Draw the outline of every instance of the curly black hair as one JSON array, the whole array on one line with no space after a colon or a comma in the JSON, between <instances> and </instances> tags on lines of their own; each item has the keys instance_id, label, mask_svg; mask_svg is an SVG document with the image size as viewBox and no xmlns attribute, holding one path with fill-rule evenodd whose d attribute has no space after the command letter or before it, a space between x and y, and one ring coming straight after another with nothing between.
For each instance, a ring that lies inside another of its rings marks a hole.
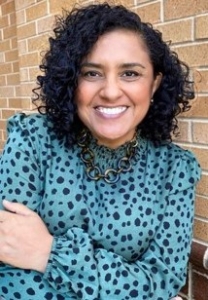
<instances>
[{"instance_id":1,"label":"curly black hair","mask_svg":"<svg viewBox=\"0 0 208 300\"><path fill-rule=\"evenodd\" d=\"M178 128L176 116L180 113L190 109L189 100L194 98L193 82L189 78L189 68L184 62L180 61L176 53L171 50L169 44L163 41L161 33L153 28L152 24L142 22L139 16L121 5L111 5L104 3L78 8L74 8L71 12L63 11L63 16L57 18L57 22L53 31L55 36L49 38L50 47L43 59L40 68L44 75L36 77L38 86L33 90L35 96L33 101L36 105L40 113L46 114L53 124L55 132L60 139L66 139L68 146L72 145L76 140L77 133L84 126L79 118L77 114L77 109L74 97L78 84L78 79L80 72L80 64L83 58L89 53L99 37L105 33L118 29L125 29L136 32L143 40L147 47L155 76L160 73L163 73L162 81L158 89L154 95L154 101L145 117L138 126L142 136L151 140L156 144L171 141L172 134L176 133Z\"/></svg>"}]
</instances>

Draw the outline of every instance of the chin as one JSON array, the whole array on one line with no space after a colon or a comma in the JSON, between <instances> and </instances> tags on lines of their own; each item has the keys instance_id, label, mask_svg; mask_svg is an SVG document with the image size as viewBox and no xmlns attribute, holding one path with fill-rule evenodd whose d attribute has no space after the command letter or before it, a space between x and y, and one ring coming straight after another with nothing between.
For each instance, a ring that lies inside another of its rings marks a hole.
<instances>
[{"instance_id":1,"label":"chin","mask_svg":"<svg viewBox=\"0 0 208 300\"><path fill-rule=\"evenodd\" d=\"M98 138L97 139L99 144L101 145L105 145L111 148L115 148L120 146L126 142L131 140L133 138L132 134L131 136L127 134L121 135L120 131L119 134L112 134L112 129L111 132L103 134L99 134L99 136L97 135Z\"/></svg>"}]
</instances>

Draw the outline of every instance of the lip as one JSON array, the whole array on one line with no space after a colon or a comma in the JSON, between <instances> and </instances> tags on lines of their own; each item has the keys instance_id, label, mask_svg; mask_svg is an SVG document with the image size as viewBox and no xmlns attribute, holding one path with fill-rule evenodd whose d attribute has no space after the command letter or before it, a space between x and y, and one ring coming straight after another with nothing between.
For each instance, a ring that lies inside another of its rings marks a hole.
<instances>
[{"instance_id":1,"label":"lip","mask_svg":"<svg viewBox=\"0 0 208 300\"><path fill-rule=\"evenodd\" d=\"M127 111L128 108L129 107L121 105L123 106L110 107L100 106L96 106L95 109L96 113L97 113L101 116L105 118L116 118L122 115Z\"/></svg>"}]
</instances>

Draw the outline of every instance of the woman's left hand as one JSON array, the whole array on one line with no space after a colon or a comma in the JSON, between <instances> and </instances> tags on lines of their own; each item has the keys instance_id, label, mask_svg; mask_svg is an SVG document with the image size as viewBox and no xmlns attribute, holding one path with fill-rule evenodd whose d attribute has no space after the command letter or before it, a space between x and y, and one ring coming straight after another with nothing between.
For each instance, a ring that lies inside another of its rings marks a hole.
<instances>
[{"instance_id":1,"label":"woman's left hand","mask_svg":"<svg viewBox=\"0 0 208 300\"><path fill-rule=\"evenodd\" d=\"M44 223L37 213L34 212L22 204L14 203L4 200L3 203L6 211L0 211L0 261L18 268L35 270L44 273L50 253L53 239Z\"/></svg>"}]
</instances>

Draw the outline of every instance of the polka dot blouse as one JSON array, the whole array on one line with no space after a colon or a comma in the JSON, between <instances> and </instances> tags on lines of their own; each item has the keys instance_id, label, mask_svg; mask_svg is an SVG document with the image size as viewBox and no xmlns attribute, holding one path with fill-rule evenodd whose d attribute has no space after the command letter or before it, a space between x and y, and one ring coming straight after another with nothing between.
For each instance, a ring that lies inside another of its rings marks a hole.
<instances>
[{"instance_id":1,"label":"polka dot blouse","mask_svg":"<svg viewBox=\"0 0 208 300\"><path fill-rule=\"evenodd\" d=\"M200 176L200 167L192 154L173 144L156 147L149 141L138 137L138 143L130 172L121 173L118 182L110 184L101 179L97 181L89 179L86 173L86 167L80 157L81 150L78 144L69 149L55 136L51 124L45 116L17 114L8 120L8 140L0 161L0 198L23 203L38 213L44 221L54 239L46 270L44 274L31 270L24 270L0 263L0 296L7 300L21 299L26 300L54 299L111 300L143 299L150 300L167 300L176 295L185 282L188 257L190 252L194 211L195 185ZM95 165L99 165L103 172L108 168L116 168L119 158L125 155L127 144L113 150L99 145L92 139L89 146L95 156ZM0 200L0 210L2 205Z\"/></svg>"}]
</instances>

